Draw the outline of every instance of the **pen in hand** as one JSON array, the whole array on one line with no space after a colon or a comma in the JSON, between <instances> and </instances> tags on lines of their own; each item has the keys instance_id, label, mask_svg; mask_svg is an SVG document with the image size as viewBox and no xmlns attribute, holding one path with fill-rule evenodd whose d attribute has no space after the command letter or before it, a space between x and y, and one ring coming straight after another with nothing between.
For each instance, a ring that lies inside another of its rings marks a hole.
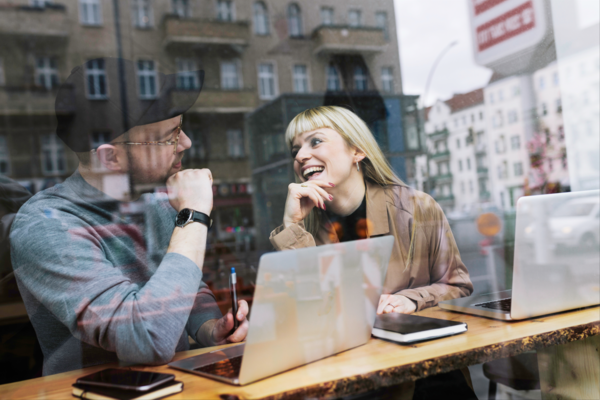
<instances>
[{"instance_id":1,"label":"pen in hand","mask_svg":"<svg viewBox=\"0 0 600 400\"><path fill-rule=\"evenodd\" d=\"M232 305L232 310L234 323L233 332L239 327L239 322L237 318L238 309L237 292L236 284L237 282L235 268L231 267L230 284L230 289Z\"/></svg>"}]
</instances>

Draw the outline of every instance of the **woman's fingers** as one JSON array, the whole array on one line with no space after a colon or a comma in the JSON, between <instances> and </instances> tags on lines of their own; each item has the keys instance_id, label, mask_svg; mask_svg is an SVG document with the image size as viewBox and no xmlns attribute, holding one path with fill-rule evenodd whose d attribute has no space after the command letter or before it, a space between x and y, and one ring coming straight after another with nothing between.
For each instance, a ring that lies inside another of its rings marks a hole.
<instances>
[{"instance_id":1,"label":"woman's fingers","mask_svg":"<svg viewBox=\"0 0 600 400\"><path fill-rule=\"evenodd\" d=\"M323 189L311 181L310 182L306 182L301 184L297 184L300 186L300 190L303 188L310 188L316 191L323 200L329 201L333 200L333 196Z\"/></svg>"}]
</instances>

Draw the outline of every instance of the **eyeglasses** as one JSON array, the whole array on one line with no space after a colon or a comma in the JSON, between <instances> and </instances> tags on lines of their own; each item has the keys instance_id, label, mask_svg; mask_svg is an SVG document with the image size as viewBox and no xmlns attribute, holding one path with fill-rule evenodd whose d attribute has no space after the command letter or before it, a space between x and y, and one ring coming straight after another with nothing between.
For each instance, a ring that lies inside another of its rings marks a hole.
<instances>
[{"instance_id":1,"label":"eyeglasses","mask_svg":"<svg viewBox=\"0 0 600 400\"><path fill-rule=\"evenodd\" d=\"M174 146L173 151L173 155L177 155L177 148L180 135L182 128L183 116L181 116L180 124L178 126L172 138L165 141L138 142L113 142L109 144L139 145L148 145L167 146L172 145ZM92 149L92 153L96 153L96 149Z\"/></svg>"}]
</instances>

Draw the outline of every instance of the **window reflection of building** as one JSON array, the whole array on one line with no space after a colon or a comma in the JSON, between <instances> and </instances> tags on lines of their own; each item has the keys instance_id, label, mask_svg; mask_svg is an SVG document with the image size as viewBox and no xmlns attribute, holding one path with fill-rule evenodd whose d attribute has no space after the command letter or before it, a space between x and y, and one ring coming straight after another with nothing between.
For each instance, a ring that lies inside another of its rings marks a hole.
<instances>
[{"instance_id":1,"label":"window reflection of building","mask_svg":"<svg viewBox=\"0 0 600 400\"><path fill-rule=\"evenodd\" d=\"M35 81L38 86L45 88L48 90L58 87L59 81L58 77L57 62L55 57L37 57L36 62L35 77Z\"/></svg>"},{"instance_id":2,"label":"window reflection of building","mask_svg":"<svg viewBox=\"0 0 600 400\"><path fill-rule=\"evenodd\" d=\"M309 93L309 81L308 77L307 66L302 64L296 64L293 68L293 84L295 93Z\"/></svg>"},{"instance_id":3,"label":"window reflection of building","mask_svg":"<svg viewBox=\"0 0 600 400\"><path fill-rule=\"evenodd\" d=\"M394 91L394 84L392 71L392 67L382 67L381 72L381 78L382 90L387 93L393 93Z\"/></svg>"},{"instance_id":4,"label":"window reflection of building","mask_svg":"<svg viewBox=\"0 0 600 400\"><path fill-rule=\"evenodd\" d=\"M354 89L358 91L366 91L368 88L368 78L364 67L359 65L355 66L354 73Z\"/></svg>"},{"instance_id":5,"label":"window reflection of building","mask_svg":"<svg viewBox=\"0 0 600 400\"><path fill-rule=\"evenodd\" d=\"M290 37L300 37L303 35L302 18L300 8L297 3L293 3L288 6L288 28Z\"/></svg>"},{"instance_id":6,"label":"window reflection of building","mask_svg":"<svg viewBox=\"0 0 600 400\"><path fill-rule=\"evenodd\" d=\"M0 135L0 175L6 175L10 174L10 168L9 151L5 135Z\"/></svg>"},{"instance_id":7,"label":"window reflection of building","mask_svg":"<svg viewBox=\"0 0 600 400\"><path fill-rule=\"evenodd\" d=\"M254 22L254 30L257 35L268 35L270 32L268 12L267 14L267 8L264 2L260 1L256 1L253 6Z\"/></svg>"},{"instance_id":8,"label":"window reflection of building","mask_svg":"<svg viewBox=\"0 0 600 400\"><path fill-rule=\"evenodd\" d=\"M153 19L152 0L132 0L132 11L133 23L135 27L142 28L149 28L153 26Z\"/></svg>"},{"instance_id":9,"label":"window reflection of building","mask_svg":"<svg viewBox=\"0 0 600 400\"><path fill-rule=\"evenodd\" d=\"M348 22L349 26L354 27L358 27L362 26L362 14L361 10L353 9L352 9L348 11Z\"/></svg>"},{"instance_id":10,"label":"window reflection of building","mask_svg":"<svg viewBox=\"0 0 600 400\"><path fill-rule=\"evenodd\" d=\"M235 12L234 5L233 1L229 0L217 0L217 19L221 21L235 21Z\"/></svg>"},{"instance_id":11,"label":"window reflection of building","mask_svg":"<svg viewBox=\"0 0 600 400\"><path fill-rule=\"evenodd\" d=\"M384 36L386 40L389 40L389 31L387 17L387 13L382 11L378 11L375 15L376 22L376 26L380 28L384 31Z\"/></svg>"},{"instance_id":12,"label":"window reflection of building","mask_svg":"<svg viewBox=\"0 0 600 400\"><path fill-rule=\"evenodd\" d=\"M107 81L104 60L100 59L90 61L87 65L86 72L87 94L88 99L104 99L108 97L107 85Z\"/></svg>"},{"instance_id":13,"label":"window reflection of building","mask_svg":"<svg viewBox=\"0 0 600 400\"><path fill-rule=\"evenodd\" d=\"M236 60L232 61L222 61L220 66L221 72L221 89L238 89L241 87L240 78L241 78L238 69L239 62Z\"/></svg>"},{"instance_id":14,"label":"window reflection of building","mask_svg":"<svg viewBox=\"0 0 600 400\"><path fill-rule=\"evenodd\" d=\"M238 129L231 129L227 131L228 149L228 153L230 157L235 158L244 157L245 153L244 150L244 146L243 135L242 130Z\"/></svg>"},{"instance_id":15,"label":"window reflection of building","mask_svg":"<svg viewBox=\"0 0 600 400\"><path fill-rule=\"evenodd\" d=\"M258 79L259 81L259 94L260 98L265 99L273 99L276 95L276 88L275 69L273 63L263 63L259 65Z\"/></svg>"},{"instance_id":16,"label":"window reflection of building","mask_svg":"<svg viewBox=\"0 0 600 400\"><path fill-rule=\"evenodd\" d=\"M337 67L333 65L329 65L327 68L327 90L333 91L337 91L341 90L341 82L339 74Z\"/></svg>"},{"instance_id":17,"label":"window reflection of building","mask_svg":"<svg viewBox=\"0 0 600 400\"><path fill-rule=\"evenodd\" d=\"M64 173L66 169L66 162L64 144L54 133L50 133L41 135L41 140L42 170L44 175L58 175Z\"/></svg>"},{"instance_id":18,"label":"window reflection of building","mask_svg":"<svg viewBox=\"0 0 600 400\"><path fill-rule=\"evenodd\" d=\"M137 60L138 86L140 98L145 99L151 99L156 98L157 94L157 73L154 60Z\"/></svg>"},{"instance_id":19,"label":"window reflection of building","mask_svg":"<svg viewBox=\"0 0 600 400\"><path fill-rule=\"evenodd\" d=\"M325 26L332 25L334 25L334 9L330 7L322 7L320 12L321 18L321 24Z\"/></svg>"},{"instance_id":20,"label":"window reflection of building","mask_svg":"<svg viewBox=\"0 0 600 400\"><path fill-rule=\"evenodd\" d=\"M182 18L186 18L191 17L191 12L190 7L189 0L172 0L171 4L172 4L172 13Z\"/></svg>"},{"instance_id":21,"label":"window reflection of building","mask_svg":"<svg viewBox=\"0 0 600 400\"><path fill-rule=\"evenodd\" d=\"M189 90L198 88L200 85L199 79L197 71L198 69L196 63L194 59L184 58L180 58L176 60L177 70L177 88L183 90Z\"/></svg>"},{"instance_id":22,"label":"window reflection of building","mask_svg":"<svg viewBox=\"0 0 600 400\"><path fill-rule=\"evenodd\" d=\"M80 20L82 24L89 25L102 25L102 11L101 4L100 0L79 0L80 14Z\"/></svg>"}]
</instances>

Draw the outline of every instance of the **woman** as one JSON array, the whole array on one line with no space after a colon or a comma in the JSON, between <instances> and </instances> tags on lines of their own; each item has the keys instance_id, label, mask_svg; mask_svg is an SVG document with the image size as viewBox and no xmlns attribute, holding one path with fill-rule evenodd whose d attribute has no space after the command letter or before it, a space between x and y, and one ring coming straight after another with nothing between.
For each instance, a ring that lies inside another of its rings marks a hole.
<instances>
[{"instance_id":1,"label":"woman","mask_svg":"<svg viewBox=\"0 0 600 400\"><path fill-rule=\"evenodd\" d=\"M291 148L295 172L299 181L289 185L282 226L272 232L270 239L276 250L291 249L390 234L396 237L377 313L410 313L434 306L440 301L470 295L474 289L467 270L462 262L448 223L439 205L428 195L409 188L394 174L366 124L352 112L342 107L325 106L303 111L291 121L286 132L286 139Z\"/></svg>"}]
</instances>

